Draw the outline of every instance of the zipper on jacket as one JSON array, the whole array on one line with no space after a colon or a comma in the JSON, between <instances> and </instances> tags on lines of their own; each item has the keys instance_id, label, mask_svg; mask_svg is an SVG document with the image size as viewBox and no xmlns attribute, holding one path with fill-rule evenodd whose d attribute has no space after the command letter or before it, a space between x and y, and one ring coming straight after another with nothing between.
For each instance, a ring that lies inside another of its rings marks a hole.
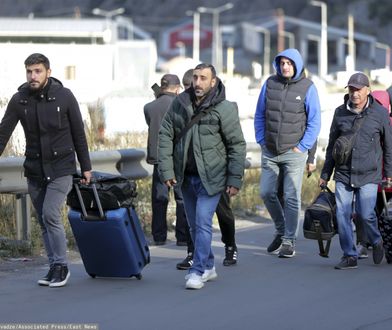
<instances>
[{"instance_id":1,"label":"zipper on jacket","mask_svg":"<svg viewBox=\"0 0 392 330\"><path fill-rule=\"evenodd\" d=\"M285 83L283 93L282 91L283 97L281 98L280 113L280 119L279 126L277 134L276 143L275 147L278 155L279 153L280 138L280 134L283 120L283 107L287 98L289 84L287 83Z\"/></svg>"},{"instance_id":2,"label":"zipper on jacket","mask_svg":"<svg viewBox=\"0 0 392 330\"><path fill-rule=\"evenodd\" d=\"M58 125L60 129L61 127L61 118L60 107L57 107L58 121Z\"/></svg>"},{"instance_id":3,"label":"zipper on jacket","mask_svg":"<svg viewBox=\"0 0 392 330\"><path fill-rule=\"evenodd\" d=\"M28 130L30 129L30 125L29 121L27 117L27 108L25 108L24 111L26 123L26 126Z\"/></svg>"}]
</instances>

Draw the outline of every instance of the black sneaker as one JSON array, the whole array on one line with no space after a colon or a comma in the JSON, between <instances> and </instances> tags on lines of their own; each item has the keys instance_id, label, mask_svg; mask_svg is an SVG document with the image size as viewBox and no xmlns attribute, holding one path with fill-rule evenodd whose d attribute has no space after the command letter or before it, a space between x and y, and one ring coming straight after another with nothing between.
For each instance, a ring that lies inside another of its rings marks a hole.
<instances>
[{"instance_id":1,"label":"black sneaker","mask_svg":"<svg viewBox=\"0 0 392 330\"><path fill-rule=\"evenodd\" d=\"M348 256L344 256L340 259L342 260L333 268L341 270L348 269L355 269L358 267L357 264L357 259L354 257Z\"/></svg>"},{"instance_id":2,"label":"black sneaker","mask_svg":"<svg viewBox=\"0 0 392 330\"><path fill-rule=\"evenodd\" d=\"M290 258L294 256L295 256L295 252L294 245L290 242L283 242L280 249L278 256L280 258Z\"/></svg>"},{"instance_id":3,"label":"black sneaker","mask_svg":"<svg viewBox=\"0 0 392 330\"><path fill-rule=\"evenodd\" d=\"M282 242L282 235L276 235L274 239L270 245L268 246L267 251L268 253L272 253L277 251L281 246Z\"/></svg>"},{"instance_id":4,"label":"black sneaker","mask_svg":"<svg viewBox=\"0 0 392 330\"><path fill-rule=\"evenodd\" d=\"M55 264L51 282L49 283L49 287L60 287L65 286L70 276L70 273L67 266L59 264Z\"/></svg>"},{"instance_id":5,"label":"black sneaker","mask_svg":"<svg viewBox=\"0 0 392 330\"><path fill-rule=\"evenodd\" d=\"M38 284L42 286L49 286L50 282L51 282L54 270L54 266L52 265L49 270L47 274L42 278L39 281L38 279Z\"/></svg>"},{"instance_id":6,"label":"black sneaker","mask_svg":"<svg viewBox=\"0 0 392 330\"><path fill-rule=\"evenodd\" d=\"M190 252L184 260L178 263L177 262L176 268L180 270L188 270L193 264L193 253Z\"/></svg>"},{"instance_id":7,"label":"black sneaker","mask_svg":"<svg viewBox=\"0 0 392 330\"><path fill-rule=\"evenodd\" d=\"M223 264L224 266L228 266L235 265L237 262L237 248L234 246L225 246L225 259L223 260Z\"/></svg>"},{"instance_id":8,"label":"black sneaker","mask_svg":"<svg viewBox=\"0 0 392 330\"><path fill-rule=\"evenodd\" d=\"M380 242L374 245L373 246L373 260L374 264L380 264L384 256L384 249L382 239Z\"/></svg>"}]
</instances>

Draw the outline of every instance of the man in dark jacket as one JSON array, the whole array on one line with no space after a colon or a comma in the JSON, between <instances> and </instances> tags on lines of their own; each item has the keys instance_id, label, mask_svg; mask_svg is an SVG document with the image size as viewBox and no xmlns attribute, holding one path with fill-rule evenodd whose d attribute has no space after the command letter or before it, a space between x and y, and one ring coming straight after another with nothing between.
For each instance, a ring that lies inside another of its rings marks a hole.
<instances>
[{"instance_id":1,"label":"man in dark jacket","mask_svg":"<svg viewBox=\"0 0 392 330\"><path fill-rule=\"evenodd\" d=\"M145 117L148 127L147 163L154 165L152 180L151 194L152 206L152 233L154 241L156 245L161 245L165 244L167 237L167 210L169 199L169 188L160 180L158 172L158 134L162 119L166 113L174 98L179 94L181 86L180 81L177 75L169 74L165 74L161 79L161 83L160 90L157 92L155 100L145 105L144 110ZM189 236L187 222L183 202L182 194L179 188L174 187L174 193L176 204L176 219L175 234L178 245L187 245L187 241Z\"/></svg>"},{"instance_id":2,"label":"man in dark jacket","mask_svg":"<svg viewBox=\"0 0 392 330\"><path fill-rule=\"evenodd\" d=\"M352 211L352 200L355 195L355 212L363 221L368 239L373 247L373 260L375 264L381 263L384 255L383 242L378 228L375 210L378 185L381 181L383 164L385 176L390 181L392 177L392 136L388 112L371 96L368 77L360 72L352 75L348 82L348 93L344 98L344 104L338 107L335 111L330 131L325 162L321 173L320 186L326 185L335 169L334 179L336 183L336 198L338 230L340 243L343 253L341 260L334 268L343 269L357 268L357 262L358 254L353 236L353 232L351 220ZM337 163L332 156L335 143L339 136L353 134L353 127L356 127L356 135L349 159L344 163Z\"/></svg>"},{"instance_id":3,"label":"man in dark jacket","mask_svg":"<svg viewBox=\"0 0 392 330\"><path fill-rule=\"evenodd\" d=\"M162 179L168 187L179 185L183 193L186 212L195 249L193 263L186 278L186 289L199 289L203 287L204 283L217 277L214 264L214 256L211 248L212 236L212 218L222 193L226 191L230 197L236 195L241 187L243 177L246 147L240 124L236 105L229 101L225 100L225 89L223 84L216 75L215 68L211 65L202 63L195 67L193 74L193 85L178 96L173 102L163 120L159 135L159 171ZM200 120L192 126L186 127L195 117Z\"/></svg>"},{"instance_id":4,"label":"man in dark jacket","mask_svg":"<svg viewBox=\"0 0 392 330\"><path fill-rule=\"evenodd\" d=\"M75 152L78 159L84 179L83 183L89 183L91 176L91 166L83 123L78 103L70 90L63 87L60 81L50 76L51 72L49 60L44 55L35 53L29 56L25 61L27 82L20 86L17 93L13 95L8 105L4 116L0 124L0 154L2 153L16 125L20 121L24 130L26 141L26 146L24 168L24 174L27 178L28 191L37 214L50 267L48 274L38 281L39 286L60 287L66 284L70 275L67 265L66 252L66 239L61 214L61 208L72 185L72 175L76 173L76 167Z\"/></svg>"},{"instance_id":5,"label":"man in dark jacket","mask_svg":"<svg viewBox=\"0 0 392 330\"><path fill-rule=\"evenodd\" d=\"M267 249L270 254L280 249L278 257L287 258L295 256L295 247L301 203L301 192L303 172L305 167L306 156L314 144L320 131L321 121L320 105L317 90L314 85L305 75L302 57L297 49L287 49L275 56L274 65L277 73L270 77L262 87L257 105L254 122L256 138L262 149L262 170L260 186L261 196L274 222L276 230L275 237ZM279 173L283 174L284 207L280 204L277 194Z\"/></svg>"}]
</instances>

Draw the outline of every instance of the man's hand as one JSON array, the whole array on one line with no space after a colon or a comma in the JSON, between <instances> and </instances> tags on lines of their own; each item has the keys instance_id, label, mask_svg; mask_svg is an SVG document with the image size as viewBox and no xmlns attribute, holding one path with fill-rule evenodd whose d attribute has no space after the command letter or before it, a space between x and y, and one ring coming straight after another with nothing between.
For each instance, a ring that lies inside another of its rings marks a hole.
<instances>
[{"instance_id":1,"label":"man's hand","mask_svg":"<svg viewBox=\"0 0 392 330\"><path fill-rule=\"evenodd\" d=\"M326 187L328 182L325 180L321 178L319 180L319 186L322 187Z\"/></svg>"},{"instance_id":2,"label":"man's hand","mask_svg":"<svg viewBox=\"0 0 392 330\"><path fill-rule=\"evenodd\" d=\"M240 190L232 186L227 186L226 193L230 196L228 197L236 196L234 195L238 194L239 191Z\"/></svg>"},{"instance_id":3,"label":"man's hand","mask_svg":"<svg viewBox=\"0 0 392 330\"><path fill-rule=\"evenodd\" d=\"M295 147L292 149L292 150L297 153L302 153L299 148Z\"/></svg>"},{"instance_id":4,"label":"man's hand","mask_svg":"<svg viewBox=\"0 0 392 330\"><path fill-rule=\"evenodd\" d=\"M170 188L176 185L177 183L178 182L174 179L170 179L168 180L167 180L164 182L166 186Z\"/></svg>"},{"instance_id":5,"label":"man's hand","mask_svg":"<svg viewBox=\"0 0 392 330\"><path fill-rule=\"evenodd\" d=\"M314 172L316 169L316 165L312 163L307 163L306 166L306 170L309 178L311 176L312 172Z\"/></svg>"},{"instance_id":6,"label":"man's hand","mask_svg":"<svg viewBox=\"0 0 392 330\"><path fill-rule=\"evenodd\" d=\"M92 176L92 175L91 171L86 171L84 172L83 173L83 178L79 181L83 184L84 184L88 185L90 183Z\"/></svg>"}]
</instances>

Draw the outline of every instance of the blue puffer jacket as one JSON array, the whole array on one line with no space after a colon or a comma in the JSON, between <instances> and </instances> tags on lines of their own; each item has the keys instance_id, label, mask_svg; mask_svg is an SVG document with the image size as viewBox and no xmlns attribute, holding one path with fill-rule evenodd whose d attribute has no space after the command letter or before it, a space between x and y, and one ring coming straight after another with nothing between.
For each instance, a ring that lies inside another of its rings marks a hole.
<instances>
[{"instance_id":1,"label":"blue puffer jacket","mask_svg":"<svg viewBox=\"0 0 392 330\"><path fill-rule=\"evenodd\" d=\"M369 183L380 183L382 176L382 170L384 167L384 177L392 177L392 133L388 114L384 107L377 103L372 96L369 96L369 106L360 114L355 114L347 109L348 95L346 95L344 104L338 107L335 111L330 131L329 140L326 152L326 159L320 177L328 182L335 168L334 180L349 185L354 188L362 186ZM332 149L337 138L344 132L350 131L356 118L364 116L363 121L359 131L352 151L351 160L348 164L337 166L332 157Z\"/></svg>"}]
</instances>

